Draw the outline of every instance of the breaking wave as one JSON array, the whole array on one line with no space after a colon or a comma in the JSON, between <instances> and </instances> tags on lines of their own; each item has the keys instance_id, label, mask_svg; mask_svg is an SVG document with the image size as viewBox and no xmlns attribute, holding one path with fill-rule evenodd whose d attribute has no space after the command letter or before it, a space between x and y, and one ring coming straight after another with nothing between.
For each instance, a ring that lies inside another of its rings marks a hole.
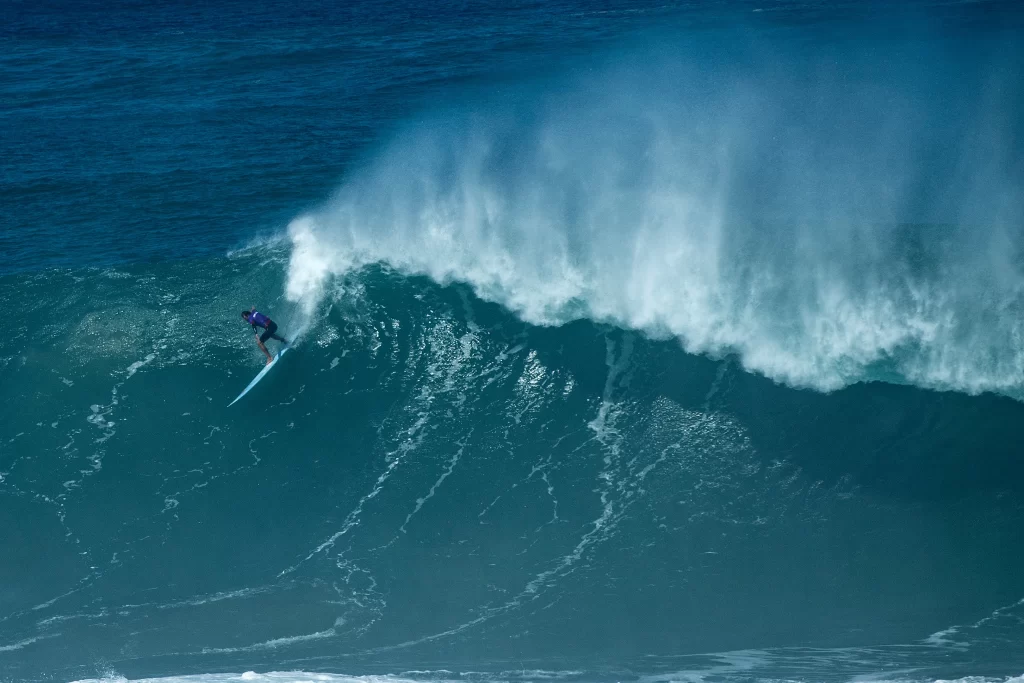
<instances>
[{"instance_id":1,"label":"breaking wave","mask_svg":"<svg viewBox=\"0 0 1024 683\"><path fill-rule=\"evenodd\" d=\"M1024 290L1022 167L1016 160L1022 138L1021 73L998 49L953 61L941 40L929 39L908 50L825 48L801 54L762 44L729 50L707 44L617 52L586 76L550 77L494 92L477 92L409 124L355 172L322 208L294 219L288 230L292 245L286 295L312 309L330 282L368 264L384 263L404 272L469 283L482 298L503 304L529 322L553 326L584 317L678 339L687 351L717 356L736 354L746 368L790 385L828 391L872 378L966 392L996 391L1019 397L1024 381Z\"/></svg>"}]
</instances>

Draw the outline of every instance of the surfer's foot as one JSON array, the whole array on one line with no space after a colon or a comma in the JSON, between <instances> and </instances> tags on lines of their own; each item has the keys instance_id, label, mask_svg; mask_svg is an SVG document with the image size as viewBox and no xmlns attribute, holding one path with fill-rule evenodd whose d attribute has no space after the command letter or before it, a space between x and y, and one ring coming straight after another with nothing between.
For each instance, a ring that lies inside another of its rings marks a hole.
<instances>
[{"instance_id":1,"label":"surfer's foot","mask_svg":"<svg viewBox=\"0 0 1024 683\"><path fill-rule=\"evenodd\" d=\"M266 365L270 365L273 361L273 359L268 357L267 362L266 360Z\"/></svg>"}]
</instances>

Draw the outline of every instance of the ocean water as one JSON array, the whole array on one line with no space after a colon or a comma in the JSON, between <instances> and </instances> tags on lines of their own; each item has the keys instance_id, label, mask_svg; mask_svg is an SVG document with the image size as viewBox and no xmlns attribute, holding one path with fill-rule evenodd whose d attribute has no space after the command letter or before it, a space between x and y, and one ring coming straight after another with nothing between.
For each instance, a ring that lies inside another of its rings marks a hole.
<instances>
[{"instance_id":1,"label":"ocean water","mask_svg":"<svg viewBox=\"0 0 1024 683\"><path fill-rule=\"evenodd\" d=\"M524 2L174 3L7 1L0 6L0 387L0 681L377 682L963 681L1024 681L1024 13L1017 2L552 1ZM239 312L256 304L296 347L241 403L226 407L264 363Z\"/></svg>"}]
</instances>

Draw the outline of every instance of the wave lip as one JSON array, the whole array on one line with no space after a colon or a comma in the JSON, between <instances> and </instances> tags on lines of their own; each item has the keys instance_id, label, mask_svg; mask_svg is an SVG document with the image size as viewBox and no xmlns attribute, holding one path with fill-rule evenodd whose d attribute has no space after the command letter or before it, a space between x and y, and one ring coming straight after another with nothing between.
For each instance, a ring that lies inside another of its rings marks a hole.
<instances>
[{"instance_id":1,"label":"wave lip","mask_svg":"<svg viewBox=\"0 0 1024 683\"><path fill-rule=\"evenodd\" d=\"M1016 191L1024 182L1011 154L1019 125L1005 111L1019 111L1024 79L1015 67L981 61L969 68L958 65L935 44L908 58L894 50L813 57L781 55L770 68L736 55L714 55L707 64L690 55L629 55L588 79L522 84L516 95L496 103L483 96L411 123L376 158L352 176L325 207L291 221L287 296L311 309L331 279L376 262L446 283L468 282L482 298L503 304L529 322L552 326L583 317L679 339L688 351L716 356L736 353L748 369L793 386L829 391L857 382L879 379L971 393L994 391L1020 397L1024 382L1024 203ZM976 94L975 105L953 111L938 104L963 91Z\"/></svg>"}]
</instances>

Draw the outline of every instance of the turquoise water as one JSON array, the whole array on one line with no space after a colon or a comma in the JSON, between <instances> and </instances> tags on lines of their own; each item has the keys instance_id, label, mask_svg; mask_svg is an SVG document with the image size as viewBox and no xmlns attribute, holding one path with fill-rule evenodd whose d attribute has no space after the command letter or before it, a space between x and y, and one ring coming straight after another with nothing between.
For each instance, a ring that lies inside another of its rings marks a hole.
<instances>
[{"instance_id":1,"label":"turquoise water","mask_svg":"<svg viewBox=\"0 0 1024 683\"><path fill-rule=\"evenodd\" d=\"M574 3L277 6L226 2L172 7L11 3L5 8L0 76L0 293L6 325L0 343L0 681L140 680L231 681L1003 681L1024 674L1024 470L1019 439L1024 418L1024 216L1022 16L1014 4ZM227 408L264 362L238 312L256 304L297 344L247 397Z\"/></svg>"}]
</instances>

